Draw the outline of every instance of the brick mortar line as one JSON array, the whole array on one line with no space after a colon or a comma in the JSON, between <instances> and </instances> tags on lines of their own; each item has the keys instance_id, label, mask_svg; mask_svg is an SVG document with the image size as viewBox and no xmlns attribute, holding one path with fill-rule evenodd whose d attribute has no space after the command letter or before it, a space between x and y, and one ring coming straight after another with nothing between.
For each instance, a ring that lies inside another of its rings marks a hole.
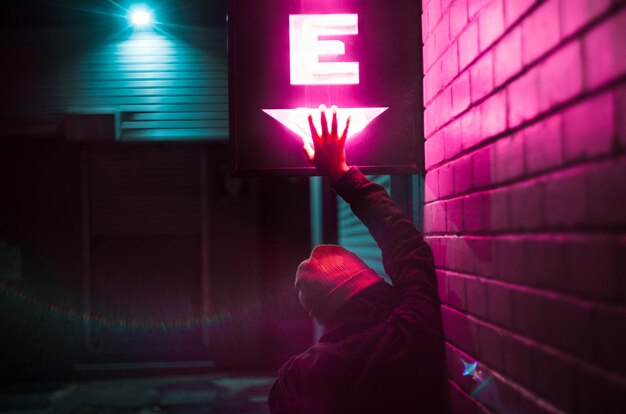
<instances>
[{"instance_id":1,"label":"brick mortar line","mask_svg":"<svg viewBox=\"0 0 626 414\"><path fill-rule=\"evenodd\" d=\"M500 231L434 231L422 232L425 237L436 237L441 238L445 236L454 236L470 238L512 238L516 237L520 238L535 239L544 236L555 235L559 237L564 237L568 236L582 238L587 235L588 238L605 236L611 238L620 238L624 237L626 229L626 224L616 225L600 225L592 227L578 226L574 226L567 228L562 228L555 226L552 229L543 227L532 230L522 230L508 229Z\"/></svg>"},{"instance_id":2,"label":"brick mortar line","mask_svg":"<svg viewBox=\"0 0 626 414\"><path fill-rule=\"evenodd\" d=\"M508 27L507 26L500 36L496 39L485 49L477 54L475 58L470 61L450 82L449 84L444 86L429 102L430 103L446 89L446 87L453 83L460 75L472 66L485 55L497 46L502 40L505 37L514 30L529 16L548 0L540 0L530 7L516 20ZM424 70L424 76L428 73L451 47L453 43L458 41L458 40L471 24L475 23L478 25L479 18L482 11L486 8L483 6L477 14L473 18L468 20L464 28L453 39L449 39L450 43L434 61L433 64ZM497 0L503 2L503 12L504 14L505 5L504 0ZM442 19L440 19L433 30L437 27ZM432 33L430 31L427 40ZM505 17L503 13L503 24ZM534 61L529 64L533 64Z\"/></svg>"},{"instance_id":3,"label":"brick mortar line","mask_svg":"<svg viewBox=\"0 0 626 414\"><path fill-rule=\"evenodd\" d=\"M423 233L425 239L435 238L442 239L487 239L491 240L498 239L521 239L525 240L534 239L540 239L546 237L562 237L566 240L579 239L602 238L618 239L626 237L626 232L621 232L616 234L612 234L604 232L582 232L574 230L569 231L565 230L560 231L528 232L506 232L490 234L462 233Z\"/></svg>"},{"instance_id":4,"label":"brick mortar line","mask_svg":"<svg viewBox=\"0 0 626 414\"><path fill-rule=\"evenodd\" d=\"M448 305L441 304L441 308L446 308L455 313L465 316L476 324L483 325L489 328L501 331L516 340L536 349L540 349L542 352L559 356L568 362L576 369L583 369L608 375L612 381L616 382L620 386L626 388L626 378L625 374L609 370L608 368L594 364L579 357L569 354L564 351L547 344L538 341L507 329L475 317ZM454 348L469 356L472 356L448 340L444 341ZM481 362L482 365L487 365Z\"/></svg>"},{"instance_id":5,"label":"brick mortar line","mask_svg":"<svg viewBox=\"0 0 626 414\"><path fill-rule=\"evenodd\" d=\"M626 223L619 226L613 225L607 225L591 227L579 226L564 228L555 227L547 230L543 227L536 230L522 230L508 229L501 231L435 231L423 232L424 237L436 237L441 238L445 236L454 236L470 238L512 238L516 237L521 238L525 237L529 239L535 238L539 238L543 236L555 235L563 237L569 236L583 238L586 234L589 238L603 236L613 238L622 238L626 229Z\"/></svg>"},{"instance_id":6,"label":"brick mortar line","mask_svg":"<svg viewBox=\"0 0 626 414\"><path fill-rule=\"evenodd\" d=\"M423 42L430 38L436 28L440 25L443 20L443 15L444 17L447 13L449 15L450 9L451 11L452 5L456 0L451 0L448 5L446 9L441 9L441 12L439 18L432 29L425 33L428 35L426 37L422 39ZM426 7L426 8L430 5L433 0L427 2ZM424 14L424 4L422 4L422 14ZM472 22L469 19L467 23L468 23ZM542 0L540 1L544 1L546 0ZM484 9L484 7L480 9ZM462 29L461 34L463 31Z\"/></svg>"},{"instance_id":7,"label":"brick mortar line","mask_svg":"<svg viewBox=\"0 0 626 414\"><path fill-rule=\"evenodd\" d=\"M434 26L429 23L429 30L426 32L427 36L422 38L422 42L424 43L433 35L435 31L438 27L443 21L445 15L449 14L450 6L453 3L451 2L445 10L440 9L440 13L437 20L434 22ZM423 2L421 6L422 10L422 15L425 14L426 9L429 7L432 2L437 0L432 0L428 2L425 9ZM422 22L420 19L420 25Z\"/></svg>"},{"instance_id":8,"label":"brick mortar line","mask_svg":"<svg viewBox=\"0 0 626 414\"><path fill-rule=\"evenodd\" d=\"M582 40L585 35L612 17L620 12L622 8L626 8L626 4L617 4L613 3L604 12L588 22L576 31L564 37L554 46L523 66L521 70L501 84L495 87L492 91L475 102L472 102L469 107L457 115L458 117L503 89L511 83L518 79L562 48L579 39ZM424 106L428 106L449 87L463 74L468 71L484 56L492 51L507 35L518 27L524 20L545 3L545 0L543 0L530 8L510 26L503 31L500 37L497 38L489 47L482 51L453 77L448 84L443 86L428 102L424 102ZM476 16L474 20L469 20L465 28L458 34L456 38L452 39L444 51L438 56L430 67L424 69L424 77L430 71L467 29L468 26L475 21L479 22ZM448 120L447 123L441 126L430 135L429 137L443 127L450 123Z\"/></svg>"},{"instance_id":9,"label":"brick mortar line","mask_svg":"<svg viewBox=\"0 0 626 414\"><path fill-rule=\"evenodd\" d=\"M626 224L614 225L616 224L594 225L580 225L564 228L560 226L553 226L549 227L545 226L539 227L535 230L528 230L509 228L502 230L483 230L443 231L424 231L422 232L425 237L435 237L452 236L482 238L511 237L520 237L537 238L543 236L553 235L564 236L573 236L573 237L586 235L590 237L597 237L604 236L622 238L626 229ZM451 201L452 200L444 200L440 203ZM439 202L433 202L428 205L436 204Z\"/></svg>"},{"instance_id":10,"label":"brick mortar line","mask_svg":"<svg viewBox=\"0 0 626 414\"><path fill-rule=\"evenodd\" d=\"M590 91L585 91L567 101L558 104L543 112L538 114L533 118L525 121L513 127L508 127L508 114L507 117L507 129L495 135L485 138L478 143L468 148L465 148L453 156L440 162L433 164L427 171L436 170L454 161L479 150L501 139L519 132L555 115L559 114L579 104L608 92L611 92L620 87L626 85L626 73ZM432 133L428 139L432 139L435 133ZM448 122L442 129L451 124ZM452 120L455 121L460 118L460 116ZM464 110L463 114L467 113Z\"/></svg>"},{"instance_id":11,"label":"brick mortar line","mask_svg":"<svg viewBox=\"0 0 626 414\"><path fill-rule=\"evenodd\" d=\"M578 306L584 308L590 308L591 311L601 310L606 310L620 312L626 312L626 304L613 304L609 302L598 301L585 297L582 298L576 295L570 293L548 288L541 288L536 286L524 284L518 284L499 279L491 278L464 272L460 272L443 268L437 268L437 269L463 279L479 281L483 283L509 288L514 291L525 293L530 293L546 299L555 300ZM475 317L480 318L480 316L472 313ZM457 309L455 306L447 305L453 308Z\"/></svg>"},{"instance_id":12,"label":"brick mortar line","mask_svg":"<svg viewBox=\"0 0 626 414\"><path fill-rule=\"evenodd\" d=\"M479 361L481 365L487 367L492 374L500 381L510 386L519 394L531 401L553 413L558 414L565 414L566 412L555 406L541 396L534 393L515 381L503 375L498 371L492 368L488 365L477 359L465 351L448 341L445 343L457 352L475 361ZM467 396L474 401L479 402L464 391L462 387L455 382L452 378L448 377L449 381L454 384Z\"/></svg>"},{"instance_id":13,"label":"brick mortar line","mask_svg":"<svg viewBox=\"0 0 626 414\"><path fill-rule=\"evenodd\" d=\"M494 189L512 186L530 179L536 179L556 173L573 169L580 167L584 167L613 159L620 159L626 156L626 149L616 148L612 147L611 152L587 158L582 158L572 161L566 162L535 172L524 174L517 178L504 180L495 184L472 187L472 189L478 189L481 191L467 191L443 197L437 200L453 198L457 196L467 195L482 192L487 192ZM448 159L447 162L439 164L426 171L427 173L437 171L454 162L460 159L473 154L505 137L502 137L490 142L486 145L471 151L463 153L461 156ZM426 204L433 202L429 200ZM521 131L518 131L510 135L512 135Z\"/></svg>"},{"instance_id":14,"label":"brick mortar line","mask_svg":"<svg viewBox=\"0 0 626 414\"><path fill-rule=\"evenodd\" d=\"M528 73L549 57L570 44L571 40L566 41L558 44L547 53L530 63L521 70L501 84L493 88L488 94L473 102L466 108L439 126L428 135L425 135L425 140L429 139L437 133L465 115L469 112L479 107L490 98L501 92L505 92L508 86ZM534 122L552 114L556 109L557 111L586 98L587 96L592 97L610 88L613 84L623 82L626 77L626 75L621 75L613 80L590 91L586 91L567 101L556 105L546 111L539 114L533 119L527 120L508 130L515 130L522 126ZM453 85L451 84L468 70L470 65L466 70L458 74L445 88L441 89L437 95L427 103L423 103L426 109L432 104L435 99ZM503 134L501 133L494 136L495 138Z\"/></svg>"},{"instance_id":15,"label":"brick mortar line","mask_svg":"<svg viewBox=\"0 0 626 414\"><path fill-rule=\"evenodd\" d=\"M468 19L465 26L463 28L454 38L449 39L449 43L439 56L436 57L432 64L429 68L424 67L424 74L430 71L447 51L451 48L452 44L458 40L462 34L466 31L469 26L475 22L477 24L481 14L486 8L484 4L472 19ZM472 64L489 51L510 31L514 28L517 22L514 22L510 27L505 29L500 37L497 38L489 47L478 54L477 57L468 63L467 67L469 68ZM443 16L449 15L451 1L448 8L442 11L441 15L432 29L427 32L428 36L422 41L424 42L430 38L443 20ZM544 3L547 0L540 0L539 2L529 8L523 15L531 14L539 5ZM467 12L469 16L469 8ZM503 5L503 12L504 10L504 3ZM503 23L504 21L504 14L503 17Z\"/></svg>"},{"instance_id":16,"label":"brick mortar line","mask_svg":"<svg viewBox=\"0 0 626 414\"><path fill-rule=\"evenodd\" d=\"M545 170L529 174L525 174L515 179L505 181L487 186L473 187L469 190L464 192L455 193L433 200L424 203L425 206L431 204L442 201L447 201L471 195L475 195L492 192L499 189L507 188L537 180L547 180L553 175L558 175L560 172L565 174L579 168L586 170L592 169L593 166L605 162L615 161L620 162L626 161L626 150L619 149L617 153L613 152L589 158L577 160L569 163L564 163ZM460 157L452 159L444 164L439 165L427 171L426 173L434 172L455 161L477 151L473 151ZM470 191L474 189L478 189L478 191ZM483 146L479 149L485 148Z\"/></svg>"},{"instance_id":17,"label":"brick mortar line","mask_svg":"<svg viewBox=\"0 0 626 414\"><path fill-rule=\"evenodd\" d=\"M436 237L441 238L445 236L454 236L470 238L515 238L513 237L532 239L536 239L547 236L554 235L561 237L574 237L583 238L583 236L588 236L588 238L597 237L621 238L625 236L626 224L617 225L613 224L590 226L581 225L564 228L556 226L551 228L539 227L535 230L516 230L511 228L500 231L490 231L486 230L472 231L432 231L422 232L425 237Z\"/></svg>"},{"instance_id":18,"label":"brick mortar line","mask_svg":"<svg viewBox=\"0 0 626 414\"><path fill-rule=\"evenodd\" d=\"M536 115L534 118L527 120L513 127L508 126L508 114L507 117L507 128L503 131L495 135L485 138L478 143L468 148L465 148L453 156L438 163L432 165L428 171L440 168L466 155L470 154L491 144L505 137L512 135L532 126L537 123L567 110L579 104L608 92L612 92L615 89L623 86L626 82L626 73L590 91L586 91L566 101L553 106L549 109ZM438 132L460 118L460 116L455 118L436 132ZM436 133L435 131L426 141L433 138ZM463 114L468 113L465 110Z\"/></svg>"},{"instance_id":19,"label":"brick mortar line","mask_svg":"<svg viewBox=\"0 0 626 414\"><path fill-rule=\"evenodd\" d=\"M483 412L489 413L493 413L495 412L476 399L468 394L465 390L450 377L447 374L447 382L470 400L480 408ZM450 346L452 346L451 343Z\"/></svg>"}]
</instances>

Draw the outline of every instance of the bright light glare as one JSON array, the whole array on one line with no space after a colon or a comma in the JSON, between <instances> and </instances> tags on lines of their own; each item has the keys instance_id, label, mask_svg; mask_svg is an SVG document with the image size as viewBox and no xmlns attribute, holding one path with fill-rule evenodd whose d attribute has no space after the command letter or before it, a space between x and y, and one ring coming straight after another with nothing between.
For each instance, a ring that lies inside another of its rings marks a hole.
<instances>
[{"instance_id":1,"label":"bright light glare","mask_svg":"<svg viewBox=\"0 0 626 414\"><path fill-rule=\"evenodd\" d=\"M309 108L299 107L291 109L261 109L267 114L282 124L290 130L312 145L311 137L311 133L308 120L308 114L314 114L313 119L318 131L321 131L319 112L319 108ZM342 131L348 116L351 118L347 139L356 135L366 128L368 124L389 108L386 107L373 107L369 108L338 108L337 117L340 133Z\"/></svg>"},{"instance_id":2,"label":"bright light glare","mask_svg":"<svg viewBox=\"0 0 626 414\"><path fill-rule=\"evenodd\" d=\"M464 376L473 375L476 373L477 362L468 363L464 361L462 361L464 365L464 371L462 375Z\"/></svg>"},{"instance_id":3,"label":"bright light glare","mask_svg":"<svg viewBox=\"0 0 626 414\"><path fill-rule=\"evenodd\" d=\"M144 8L136 8L131 11L131 23L135 26L139 27L143 27L147 26L152 23L152 12Z\"/></svg>"},{"instance_id":4,"label":"bright light glare","mask_svg":"<svg viewBox=\"0 0 626 414\"><path fill-rule=\"evenodd\" d=\"M145 25L149 23L150 21L150 15L148 12L142 11L137 11L132 13L132 20L133 24L138 25Z\"/></svg>"}]
</instances>

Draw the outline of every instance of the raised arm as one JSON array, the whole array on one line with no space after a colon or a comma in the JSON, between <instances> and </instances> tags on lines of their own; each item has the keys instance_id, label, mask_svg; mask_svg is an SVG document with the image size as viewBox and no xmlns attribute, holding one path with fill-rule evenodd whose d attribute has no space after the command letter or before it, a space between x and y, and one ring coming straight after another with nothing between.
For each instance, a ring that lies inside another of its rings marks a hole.
<instances>
[{"instance_id":1,"label":"raised arm","mask_svg":"<svg viewBox=\"0 0 626 414\"><path fill-rule=\"evenodd\" d=\"M346 163L345 146L348 124L340 137L337 132L336 109L333 108L333 115L330 132L326 125L325 108L321 108L322 133L318 134L311 117L309 117L313 147L305 142L305 150L310 160L320 171L329 175L337 193L348 202L355 214L366 226L382 250L384 268L394 284L401 292L402 297L401 310L414 313L421 323L436 331L440 331L439 312L435 273L431 249L405 214L397 207L383 187L370 181L355 167L349 168Z\"/></svg>"},{"instance_id":2,"label":"raised arm","mask_svg":"<svg viewBox=\"0 0 626 414\"><path fill-rule=\"evenodd\" d=\"M401 287L406 284L411 284L420 279L429 279L434 278L434 268L431 249L408 218L391 199L385 189L381 186L368 180L356 167L352 167L334 186L336 191L350 206L355 215L364 223L381 249L385 270L392 279L394 286Z\"/></svg>"}]
</instances>

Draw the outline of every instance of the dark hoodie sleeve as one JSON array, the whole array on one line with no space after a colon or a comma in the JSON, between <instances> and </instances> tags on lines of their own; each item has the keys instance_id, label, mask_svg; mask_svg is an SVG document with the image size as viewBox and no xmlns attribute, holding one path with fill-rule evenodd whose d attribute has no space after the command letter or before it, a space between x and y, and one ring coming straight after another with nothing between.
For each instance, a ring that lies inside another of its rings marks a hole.
<instances>
[{"instance_id":1,"label":"dark hoodie sleeve","mask_svg":"<svg viewBox=\"0 0 626 414\"><path fill-rule=\"evenodd\" d=\"M431 249L409 219L395 204L383 187L369 181L356 167L352 167L334 186L335 190L350 206L353 212L366 226L382 251L383 264L395 287L401 291L402 299L398 311L408 319L440 334L441 330L435 272Z\"/></svg>"},{"instance_id":2,"label":"dark hoodie sleeve","mask_svg":"<svg viewBox=\"0 0 626 414\"><path fill-rule=\"evenodd\" d=\"M268 402L271 414L302 413L303 404L300 396L296 389L300 387L302 378L298 375L294 375L294 370L292 370L292 366L296 357L293 357L280 368L278 378L273 385L270 391ZM300 371L295 370L296 374Z\"/></svg>"},{"instance_id":3,"label":"dark hoodie sleeve","mask_svg":"<svg viewBox=\"0 0 626 414\"><path fill-rule=\"evenodd\" d=\"M329 411L322 400L316 399L316 396L322 394L319 385L311 381L311 377L315 378L322 377L311 373L311 365L313 361L309 358L305 358L302 353L301 355L290 358L279 370L278 378L273 385L268 396L268 404L271 414L327 414Z\"/></svg>"}]
</instances>

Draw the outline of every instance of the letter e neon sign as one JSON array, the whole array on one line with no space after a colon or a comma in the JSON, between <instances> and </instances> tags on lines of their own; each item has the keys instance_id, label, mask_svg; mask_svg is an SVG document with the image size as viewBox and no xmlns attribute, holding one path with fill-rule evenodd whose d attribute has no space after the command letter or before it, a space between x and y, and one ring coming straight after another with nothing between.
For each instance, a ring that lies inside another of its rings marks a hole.
<instances>
[{"instance_id":1,"label":"letter e neon sign","mask_svg":"<svg viewBox=\"0 0 626 414\"><path fill-rule=\"evenodd\" d=\"M359 62L320 62L320 55L333 55L337 56L345 54L345 43L338 40L320 40L319 36L346 35L358 35L358 14L313 14L309 15L289 15L290 31L290 85L310 85L359 84Z\"/></svg>"}]
</instances>

